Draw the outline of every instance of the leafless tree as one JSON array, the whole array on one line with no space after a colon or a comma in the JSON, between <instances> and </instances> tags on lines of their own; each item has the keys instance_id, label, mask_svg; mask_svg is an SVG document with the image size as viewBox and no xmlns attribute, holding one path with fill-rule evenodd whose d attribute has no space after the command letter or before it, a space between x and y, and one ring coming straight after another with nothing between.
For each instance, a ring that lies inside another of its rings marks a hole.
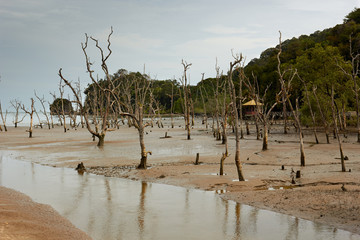
<instances>
[{"instance_id":1,"label":"leafless tree","mask_svg":"<svg viewBox=\"0 0 360 240\"><path fill-rule=\"evenodd\" d=\"M61 116L62 116L64 132L66 133L67 131L66 121L66 117L64 107L64 85L62 83L62 79L60 79L59 86L59 90L61 102Z\"/></svg>"},{"instance_id":2,"label":"leafless tree","mask_svg":"<svg viewBox=\"0 0 360 240\"><path fill-rule=\"evenodd\" d=\"M350 34L349 39L349 52L351 59L351 71L348 71L343 68L336 59L335 60L337 61L337 65L343 72L343 73L351 78L353 82L353 91L355 95L356 118L357 126L357 142L360 142L360 113L359 94L359 90L357 81L359 80L359 71L360 57L360 53L355 54L353 50L352 37Z\"/></svg>"},{"instance_id":3,"label":"leafless tree","mask_svg":"<svg viewBox=\"0 0 360 240\"><path fill-rule=\"evenodd\" d=\"M35 102L33 98L31 98L31 105L30 109L28 109L23 105L22 104L21 108L25 113L29 115L30 119L30 124L28 132L29 132L29 138L32 138L33 136L33 115L35 111L34 105L34 101Z\"/></svg>"},{"instance_id":4,"label":"leafless tree","mask_svg":"<svg viewBox=\"0 0 360 240\"><path fill-rule=\"evenodd\" d=\"M19 110L21 109L21 105L22 106L20 101L16 99L11 101L10 102L13 107L15 111L15 114L13 122L15 126L16 129L18 125L18 124L22 122L24 119L26 115L24 115L20 120L19 117Z\"/></svg>"},{"instance_id":5,"label":"leafless tree","mask_svg":"<svg viewBox=\"0 0 360 240\"><path fill-rule=\"evenodd\" d=\"M185 62L187 61L182 60L183 70L183 75L181 79L180 79L182 86L183 94L184 108L184 112L185 126L187 133L187 139L190 140L191 138L190 116L191 110L191 98L188 78L187 77L187 72L190 67L193 64L189 63Z\"/></svg>"},{"instance_id":6,"label":"leafless tree","mask_svg":"<svg viewBox=\"0 0 360 240\"><path fill-rule=\"evenodd\" d=\"M147 158L149 153L151 156L151 151L147 151L145 145L144 139L145 129L147 126L151 126L149 122L144 122L144 113L146 108L149 108L149 100L151 92L150 90L151 80L147 75L138 73L131 73L121 78L121 81L117 81L116 89L121 89L121 91L113 91L112 96L116 104L115 105L118 109L119 114L122 116L127 117L128 121L131 120L133 126L138 130L139 140L141 152L141 158L140 163L138 166L139 169L147 169Z\"/></svg>"},{"instance_id":7,"label":"leafless tree","mask_svg":"<svg viewBox=\"0 0 360 240\"><path fill-rule=\"evenodd\" d=\"M265 103L265 99L268 91L272 85L268 85L261 97L260 96L261 94L259 89L257 80L256 76L253 75L253 83L251 83L250 79L244 76L245 81L244 82L248 89L252 99L254 99L256 106L256 115L255 117L256 121L260 121L263 127L263 142L262 149L263 151L268 150L268 136L270 121L270 117L271 113L277 104L278 102L278 97L280 93L277 94L275 102L274 102L269 108L267 103Z\"/></svg>"},{"instance_id":8,"label":"leafless tree","mask_svg":"<svg viewBox=\"0 0 360 240\"><path fill-rule=\"evenodd\" d=\"M294 109L290 100L290 94L292 81L297 75L297 70L282 70L280 66L281 65L280 56L282 52L281 32L279 31L280 35L279 40L279 51L277 56L278 62L278 69L279 79L281 86L281 95L287 102L293 114L294 119L298 128L300 144L300 162L301 166L305 166L305 157L304 146L302 129L301 124L300 117L298 109L298 99L296 99L296 109ZM288 80L286 83L285 77L286 73L290 75Z\"/></svg>"},{"instance_id":9,"label":"leafless tree","mask_svg":"<svg viewBox=\"0 0 360 240\"><path fill-rule=\"evenodd\" d=\"M314 84L312 91L313 91L313 93L314 97L317 104L318 109L321 117L322 122L323 122L326 138L327 144L330 144L329 133L329 125L326 119L325 115L323 111L319 100L316 92L317 88Z\"/></svg>"},{"instance_id":10,"label":"leafless tree","mask_svg":"<svg viewBox=\"0 0 360 240\"><path fill-rule=\"evenodd\" d=\"M221 80L222 73L220 73L220 69L216 59L215 71L216 69L216 84L214 93L215 103L215 110L216 126L216 130L214 131L214 135L216 138L216 140L220 140L221 138L221 131L220 124L221 126L220 119L220 113L219 94L219 90L221 86L220 80Z\"/></svg>"},{"instance_id":11,"label":"leafless tree","mask_svg":"<svg viewBox=\"0 0 360 240\"><path fill-rule=\"evenodd\" d=\"M41 111L42 113L46 118L47 124L49 129L51 129L51 126L48 114L47 113L45 105L45 99L43 95L41 98L37 95L36 91L34 91L34 93L37 99L38 99L42 106L43 110Z\"/></svg>"},{"instance_id":12,"label":"leafless tree","mask_svg":"<svg viewBox=\"0 0 360 240\"><path fill-rule=\"evenodd\" d=\"M338 129L336 115L335 103L334 94L334 86L332 83L331 96L331 103L332 115L334 127L335 134L338 141L340 154L341 164L342 172L344 172L346 171L343 151L340 137L338 133Z\"/></svg>"},{"instance_id":13,"label":"leafless tree","mask_svg":"<svg viewBox=\"0 0 360 240\"><path fill-rule=\"evenodd\" d=\"M205 101L203 90L203 88L205 92L205 90L204 86L200 85L199 84L199 89L202 102L204 112L203 121L202 121L205 125L206 129L208 129L207 116L206 106ZM205 73L202 73L202 77L201 82L203 82L204 81L204 77Z\"/></svg>"},{"instance_id":14,"label":"leafless tree","mask_svg":"<svg viewBox=\"0 0 360 240\"><path fill-rule=\"evenodd\" d=\"M7 131L6 120L8 112L6 109L5 113L5 117L4 115L1 104L1 101L0 103L0 112L3 124L4 130L5 131ZM1 131L2 131L2 130L0 127Z\"/></svg>"},{"instance_id":15,"label":"leafless tree","mask_svg":"<svg viewBox=\"0 0 360 240\"><path fill-rule=\"evenodd\" d=\"M100 104L105 104L100 108L103 109L104 107L103 113L101 117L101 129L93 129L89 121L87 111L83 105L77 90L72 86L71 82L64 77L62 73L62 69L60 67L59 74L60 77L71 90L75 97L81 113L84 117L88 131L94 136L98 138L98 146L101 147L104 145L104 141L107 129L107 123L111 104L110 97L114 88L112 80L108 70L107 63L106 63L112 52L110 48L111 43L110 38L113 32L112 27L107 39L108 44L107 46L108 52L105 56L103 49L99 45L98 40L85 34L85 43L82 43L82 49L85 56L86 62L87 71L91 80L94 84L100 90L103 95L103 100ZM94 42L96 47L99 51L101 56L101 65L102 69L105 74L105 86L100 85L99 80L94 78L94 71L92 68L93 63L91 62L87 52L88 44L90 38Z\"/></svg>"},{"instance_id":16,"label":"leafless tree","mask_svg":"<svg viewBox=\"0 0 360 240\"><path fill-rule=\"evenodd\" d=\"M230 61L230 67L228 73L228 81L230 92L230 96L232 108L232 112L234 120L235 136L235 143L236 141L235 148L235 164L237 169L238 177L239 181L245 181L240 160L240 146L239 125L239 120L238 113L237 98L234 84L233 79L233 74L234 68L238 68L243 60L243 58L241 54L235 54L237 55L232 54L234 59L231 63Z\"/></svg>"},{"instance_id":17,"label":"leafless tree","mask_svg":"<svg viewBox=\"0 0 360 240\"><path fill-rule=\"evenodd\" d=\"M226 83L227 85L227 81L224 82L224 87L222 89L221 110L221 118L222 138L222 144L224 144L224 150L225 150L222 154L222 156L220 162L220 175L223 175L224 163L224 162L229 155L228 150L228 144L227 129L228 117L229 109L231 109L231 103L228 103L227 93L227 89L228 89L225 85Z\"/></svg>"},{"instance_id":18,"label":"leafless tree","mask_svg":"<svg viewBox=\"0 0 360 240\"><path fill-rule=\"evenodd\" d=\"M298 77L303 84L305 90L305 94L309 108L310 113L313 123L313 130L316 143L317 144L319 144L318 136L317 135L316 120L314 111L313 111L311 103L307 86L307 83L297 74Z\"/></svg>"},{"instance_id":19,"label":"leafless tree","mask_svg":"<svg viewBox=\"0 0 360 240\"><path fill-rule=\"evenodd\" d=\"M174 120L173 116L174 96L174 84L171 80L171 95L168 94L169 97L170 95L171 103L170 107L171 123L171 128L174 128Z\"/></svg>"}]
</instances>

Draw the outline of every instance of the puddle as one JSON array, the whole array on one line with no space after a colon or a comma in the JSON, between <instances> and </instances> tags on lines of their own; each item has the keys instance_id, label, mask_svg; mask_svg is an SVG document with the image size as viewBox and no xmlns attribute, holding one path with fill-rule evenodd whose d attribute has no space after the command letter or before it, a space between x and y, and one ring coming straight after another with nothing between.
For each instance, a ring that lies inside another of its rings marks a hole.
<instances>
[{"instance_id":1,"label":"puddle","mask_svg":"<svg viewBox=\"0 0 360 240\"><path fill-rule=\"evenodd\" d=\"M297 188L302 186L294 185L285 185L283 186L277 186L265 187L261 187L256 189L257 191L268 190L272 191L275 190L281 190L292 189Z\"/></svg>"},{"instance_id":2,"label":"puddle","mask_svg":"<svg viewBox=\"0 0 360 240\"><path fill-rule=\"evenodd\" d=\"M269 211L261 210L221 199L216 193L197 190L192 190L166 185L133 181L127 179L109 178L90 174L78 175L74 169L47 167L28 162L15 160L10 156L3 153L0 157L0 185L11 188L29 195L34 201L50 205L79 228L86 232L94 239L190 239L241 239L245 240L272 239L360 239L360 236L328 226Z\"/></svg>"}]
</instances>

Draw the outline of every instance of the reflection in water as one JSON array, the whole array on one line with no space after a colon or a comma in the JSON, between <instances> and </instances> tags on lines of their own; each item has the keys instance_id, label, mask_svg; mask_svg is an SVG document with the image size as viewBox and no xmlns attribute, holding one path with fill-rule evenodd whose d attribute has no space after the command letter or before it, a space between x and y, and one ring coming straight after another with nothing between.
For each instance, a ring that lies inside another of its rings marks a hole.
<instances>
[{"instance_id":1,"label":"reflection in water","mask_svg":"<svg viewBox=\"0 0 360 240\"><path fill-rule=\"evenodd\" d=\"M72 169L46 167L15 160L0 151L0 181L1 185L18 190L32 197L34 201L49 204L79 228L86 232L94 239L205 239L307 239L360 239L360 236L356 235L321 224L317 224L285 215L257 209L221 199L213 192L208 192L181 188L172 186L97 176L86 173L82 176Z\"/></svg>"},{"instance_id":2,"label":"reflection in water","mask_svg":"<svg viewBox=\"0 0 360 240\"><path fill-rule=\"evenodd\" d=\"M141 182L141 189L139 206L138 215L138 222L140 237L140 239L143 239L144 228L145 218L145 202L147 185L149 185L145 182Z\"/></svg>"}]
</instances>

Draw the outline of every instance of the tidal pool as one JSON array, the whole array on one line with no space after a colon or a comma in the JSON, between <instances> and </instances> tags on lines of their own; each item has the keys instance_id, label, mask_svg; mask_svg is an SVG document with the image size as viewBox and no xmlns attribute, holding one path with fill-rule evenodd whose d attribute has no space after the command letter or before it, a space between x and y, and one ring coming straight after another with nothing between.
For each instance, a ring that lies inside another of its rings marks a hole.
<instances>
[{"instance_id":1,"label":"tidal pool","mask_svg":"<svg viewBox=\"0 0 360 240\"><path fill-rule=\"evenodd\" d=\"M359 235L324 225L286 215L263 210L221 199L216 193L197 190L192 190L166 185L99 176L89 174L79 175L74 169L49 167L15 159L10 153L0 152L0 185L17 190L30 196L34 201L50 205L80 229L84 231L94 239L104 240L111 239L225 239L290 239L343 239L360 239Z\"/></svg>"}]
</instances>

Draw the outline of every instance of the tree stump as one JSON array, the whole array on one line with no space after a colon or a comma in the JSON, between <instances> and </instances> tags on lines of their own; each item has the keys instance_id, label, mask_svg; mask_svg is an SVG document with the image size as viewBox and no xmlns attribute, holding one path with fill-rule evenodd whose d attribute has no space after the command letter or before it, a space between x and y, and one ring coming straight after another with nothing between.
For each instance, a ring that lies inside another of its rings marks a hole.
<instances>
[{"instance_id":1,"label":"tree stump","mask_svg":"<svg viewBox=\"0 0 360 240\"><path fill-rule=\"evenodd\" d=\"M85 166L84 165L82 161L81 163L79 163L75 169L76 170L77 170L80 175L84 175L83 174L86 170Z\"/></svg>"},{"instance_id":2,"label":"tree stump","mask_svg":"<svg viewBox=\"0 0 360 240\"><path fill-rule=\"evenodd\" d=\"M196 156L195 165L199 165L199 153L197 153Z\"/></svg>"}]
</instances>

